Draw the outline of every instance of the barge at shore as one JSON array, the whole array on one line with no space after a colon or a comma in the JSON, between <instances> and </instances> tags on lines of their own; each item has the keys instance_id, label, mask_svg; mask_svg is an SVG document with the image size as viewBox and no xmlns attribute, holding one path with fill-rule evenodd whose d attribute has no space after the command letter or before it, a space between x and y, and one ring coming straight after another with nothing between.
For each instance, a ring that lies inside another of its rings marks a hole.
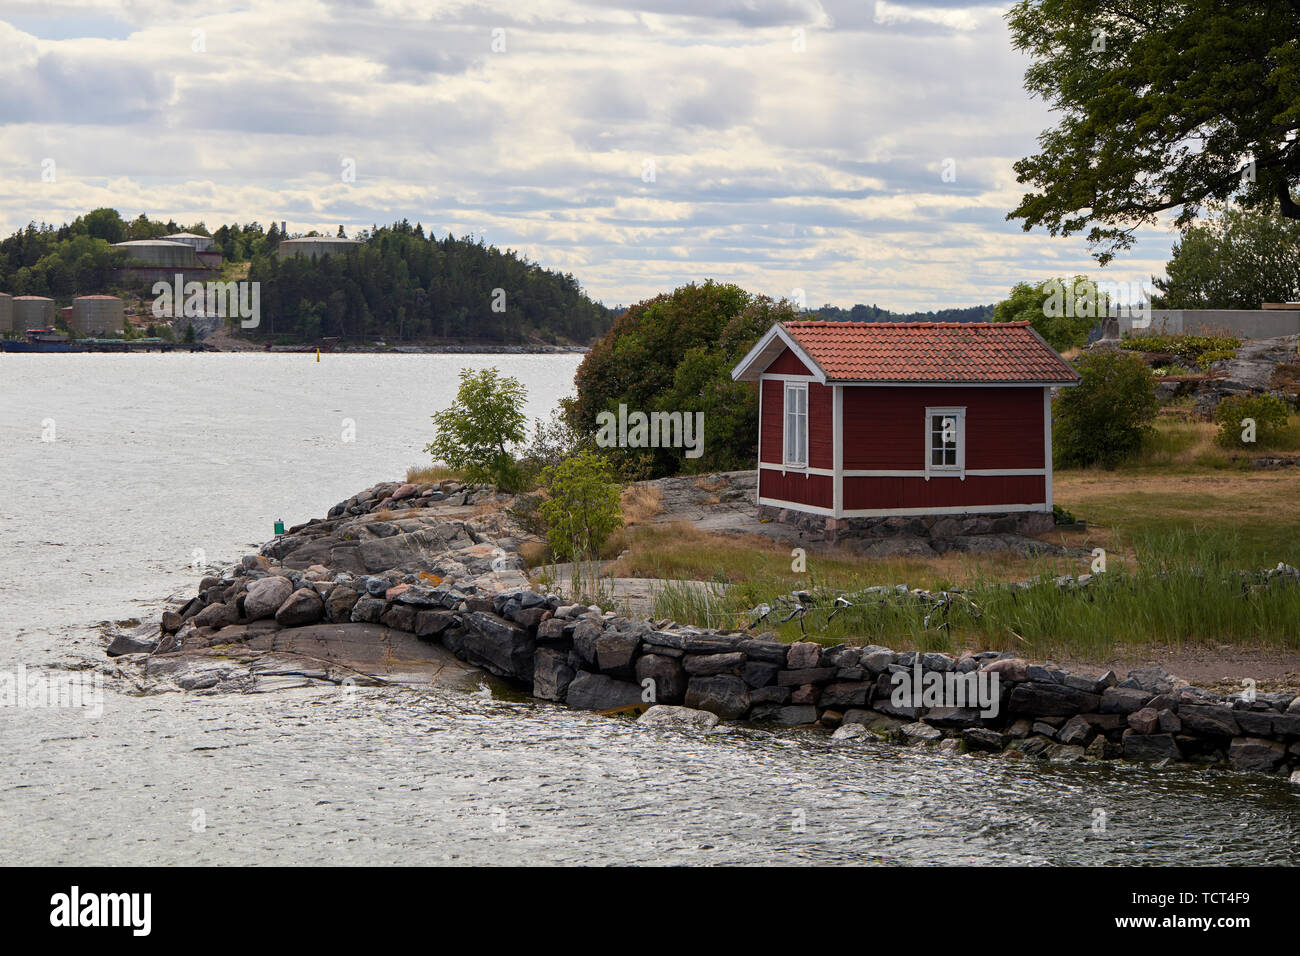
<instances>
[{"instance_id":1,"label":"barge at shore","mask_svg":"<svg viewBox=\"0 0 1300 956\"><path fill-rule=\"evenodd\" d=\"M149 351L205 351L203 343L179 343L153 337L130 340L122 339L85 339L71 340L67 335L52 328L26 330L24 339L0 339L0 351L17 353L82 352L126 352Z\"/></svg>"}]
</instances>

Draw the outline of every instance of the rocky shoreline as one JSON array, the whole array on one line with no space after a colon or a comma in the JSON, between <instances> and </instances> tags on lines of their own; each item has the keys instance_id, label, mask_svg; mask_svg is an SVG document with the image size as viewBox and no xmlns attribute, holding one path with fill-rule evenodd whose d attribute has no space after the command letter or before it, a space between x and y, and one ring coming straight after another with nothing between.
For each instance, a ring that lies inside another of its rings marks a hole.
<instances>
[{"instance_id":1,"label":"rocky shoreline","mask_svg":"<svg viewBox=\"0 0 1300 956\"><path fill-rule=\"evenodd\" d=\"M961 656L800 641L792 645L745 631L720 631L627 617L532 590L517 549L525 536L506 509L510 499L487 488L446 481L436 484L380 483L334 506L326 516L295 527L224 573L203 578L196 596L108 646L108 654L137 669L136 686L145 693L173 687L202 693L251 692L321 684L469 685L485 670L540 699L594 711L643 711L641 722L707 728L721 719L782 727L820 726L843 744L883 738L901 744L1067 762L1117 759L1210 766L1300 778L1300 697L1289 693L1239 693L1225 697L1190 685L1158 667L1135 669L1126 675L1073 673L992 651ZM917 697L898 703L902 685L991 689L989 700Z\"/></svg>"}]
</instances>

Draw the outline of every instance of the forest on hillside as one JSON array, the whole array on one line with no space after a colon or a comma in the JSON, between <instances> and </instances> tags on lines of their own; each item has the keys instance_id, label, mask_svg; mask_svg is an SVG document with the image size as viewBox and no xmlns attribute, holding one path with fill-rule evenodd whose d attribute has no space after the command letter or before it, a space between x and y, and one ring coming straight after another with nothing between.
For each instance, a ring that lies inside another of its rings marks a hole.
<instances>
[{"instance_id":1,"label":"forest on hillside","mask_svg":"<svg viewBox=\"0 0 1300 956\"><path fill-rule=\"evenodd\" d=\"M261 282L263 324L258 334L303 341L321 337L472 340L501 344L537 340L553 343L589 343L603 334L613 322L610 310L588 298L573 275L547 270L509 250L503 251L474 238L426 238L420 226L403 222L364 233L360 249L321 258L256 256L247 278Z\"/></svg>"},{"instance_id":2,"label":"forest on hillside","mask_svg":"<svg viewBox=\"0 0 1300 956\"><path fill-rule=\"evenodd\" d=\"M359 248L327 257L280 259L274 254L284 236L275 222L266 231L258 222L224 225L210 231L203 222L188 224L150 219L144 213L129 221L108 208L95 210L61 226L32 223L0 241L0 291L16 295L42 295L64 301L81 294L128 293L150 296L148 285L125 283L116 273L126 256L112 244L128 240L153 239L180 232L211 236L227 263L249 263L247 279L260 282L261 327L242 333L279 342L308 342L324 337L364 340L420 341L434 339L503 343L587 344L598 338L612 325L612 313L586 295L573 275L546 269L513 251L499 249L473 237L435 237L407 221L358 232Z\"/></svg>"},{"instance_id":3,"label":"forest on hillside","mask_svg":"<svg viewBox=\"0 0 1300 956\"><path fill-rule=\"evenodd\" d=\"M828 321L881 322L984 322L993 321L994 305L981 305L959 308L953 308L924 312L897 313L874 305L856 304L849 309L828 305L804 313L801 317L806 319Z\"/></svg>"}]
</instances>

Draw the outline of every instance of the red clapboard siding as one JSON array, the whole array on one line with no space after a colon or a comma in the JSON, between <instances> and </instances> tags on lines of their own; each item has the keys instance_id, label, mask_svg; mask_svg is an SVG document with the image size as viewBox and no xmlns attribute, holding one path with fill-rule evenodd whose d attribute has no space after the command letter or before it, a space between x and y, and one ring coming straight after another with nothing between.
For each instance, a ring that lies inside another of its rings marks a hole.
<instances>
[{"instance_id":1,"label":"red clapboard siding","mask_svg":"<svg viewBox=\"0 0 1300 956\"><path fill-rule=\"evenodd\" d=\"M788 347L763 371L768 373L779 374L811 375L812 373L794 354Z\"/></svg>"},{"instance_id":2,"label":"red clapboard siding","mask_svg":"<svg viewBox=\"0 0 1300 956\"><path fill-rule=\"evenodd\" d=\"M1041 476L969 476L963 481L953 477L933 478L928 482L923 478L886 477L844 477L843 506L845 510L867 510L1040 504L1045 501L1045 478Z\"/></svg>"},{"instance_id":3,"label":"red clapboard siding","mask_svg":"<svg viewBox=\"0 0 1300 956\"><path fill-rule=\"evenodd\" d=\"M833 388L809 382L809 463L811 467L829 469L833 467ZM774 464L782 464L784 460L784 382L779 380L763 380L760 411L761 447L761 461Z\"/></svg>"},{"instance_id":4,"label":"red clapboard siding","mask_svg":"<svg viewBox=\"0 0 1300 956\"><path fill-rule=\"evenodd\" d=\"M761 390L760 403L760 450L762 462L781 464L783 460L783 417L784 411L783 382L778 380L763 380L760 384Z\"/></svg>"},{"instance_id":5,"label":"red clapboard siding","mask_svg":"<svg viewBox=\"0 0 1300 956\"><path fill-rule=\"evenodd\" d=\"M759 469L759 497L827 508L833 507L833 485L831 476L819 475L806 475L801 472L790 472L784 473L767 469Z\"/></svg>"},{"instance_id":6,"label":"red clapboard siding","mask_svg":"<svg viewBox=\"0 0 1300 956\"><path fill-rule=\"evenodd\" d=\"M921 387L909 388L846 386L844 400L845 470L920 470L925 468L924 411L926 407L966 406L966 469L975 470L1002 468L1013 469L1044 468L1043 401L1041 388L1017 388ZM867 507L848 505L846 488L845 507Z\"/></svg>"},{"instance_id":7,"label":"red clapboard siding","mask_svg":"<svg viewBox=\"0 0 1300 956\"><path fill-rule=\"evenodd\" d=\"M829 469L833 468L834 461L833 442L833 387L810 383L808 387L809 445L808 454L810 467Z\"/></svg>"}]
</instances>

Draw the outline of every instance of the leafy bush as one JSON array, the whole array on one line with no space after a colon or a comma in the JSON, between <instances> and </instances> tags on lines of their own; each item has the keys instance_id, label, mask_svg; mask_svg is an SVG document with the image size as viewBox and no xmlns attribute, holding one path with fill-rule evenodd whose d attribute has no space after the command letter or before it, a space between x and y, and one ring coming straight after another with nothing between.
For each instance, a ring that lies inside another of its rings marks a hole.
<instances>
[{"instance_id":1,"label":"leafy bush","mask_svg":"<svg viewBox=\"0 0 1300 956\"><path fill-rule=\"evenodd\" d=\"M1237 355L1234 349L1226 348L1203 352L1196 360L1199 368L1207 371L1214 362L1234 359Z\"/></svg>"},{"instance_id":2,"label":"leafy bush","mask_svg":"<svg viewBox=\"0 0 1300 956\"><path fill-rule=\"evenodd\" d=\"M1054 523L1057 525L1070 525L1075 524L1077 520L1074 514L1058 504L1054 504L1053 511Z\"/></svg>"},{"instance_id":3,"label":"leafy bush","mask_svg":"<svg viewBox=\"0 0 1300 956\"><path fill-rule=\"evenodd\" d=\"M1235 357L1236 350L1243 344L1239 338L1227 336L1213 336L1182 334L1153 335L1127 336L1120 343L1123 349L1146 353L1169 352L1189 364L1199 364L1203 355L1214 354L1214 360ZM1208 362L1200 367L1208 367Z\"/></svg>"},{"instance_id":4,"label":"leafy bush","mask_svg":"<svg viewBox=\"0 0 1300 956\"><path fill-rule=\"evenodd\" d=\"M749 293L738 286L708 281L700 285L690 284L633 305L615 320L613 327L588 353L576 373L577 400L571 408L570 422L587 444L592 444L599 430L598 416L626 405L629 412L704 413L704 438L701 457L687 458L681 448L608 448L603 451L626 480L752 467L756 457L758 426L758 391L754 384L732 381L730 370L775 322L801 318L789 303Z\"/></svg>"},{"instance_id":5,"label":"leafy bush","mask_svg":"<svg viewBox=\"0 0 1300 956\"><path fill-rule=\"evenodd\" d=\"M1152 374L1157 378L1184 376L1189 376L1198 374L1196 370L1179 364L1174 364L1166 366L1157 366L1152 368Z\"/></svg>"},{"instance_id":6,"label":"leafy bush","mask_svg":"<svg viewBox=\"0 0 1300 956\"><path fill-rule=\"evenodd\" d=\"M584 451L544 470L542 479L547 497L537 505L552 551L558 556L577 561L595 556L607 537L623 523L620 507L620 487L613 480L607 463L592 452Z\"/></svg>"},{"instance_id":7,"label":"leafy bush","mask_svg":"<svg viewBox=\"0 0 1300 956\"><path fill-rule=\"evenodd\" d=\"M501 377L496 367L479 371L462 368L457 396L452 406L431 416L437 430L434 440L423 449L435 459L462 473L470 483L487 482L504 491L516 491L523 481L523 470L506 446L524 441L526 419L523 409L527 391L514 377Z\"/></svg>"},{"instance_id":8,"label":"leafy bush","mask_svg":"<svg viewBox=\"0 0 1300 956\"><path fill-rule=\"evenodd\" d=\"M1224 447L1245 448L1253 444L1242 440L1246 429L1243 420L1252 418L1255 423L1254 444L1267 445L1279 439L1288 422L1289 408L1282 400L1270 395L1246 396L1229 396L1221 401L1216 411L1215 419L1219 426L1216 442Z\"/></svg>"},{"instance_id":9,"label":"leafy bush","mask_svg":"<svg viewBox=\"0 0 1300 956\"><path fill-rule=\"evenodd\" d=\"M525 532L540 537L546 537L548 533L548 528L541 511L541 506L545 499L545 495L539 492L526 492L516 496L509 512L514 519Z\"/></svg>"},{"instance_id":10,"label":"leafy bush","mask_svg":"<svg viewBox=\"0 0 1300 956\"><path fill-rule=\"evenodd\" d=\"M571 425L573 398L562 398L552 411L548 421L534 419L534 432L532 441L520 454L520 464L526 476L526 485L531 488L535 486L545 468L557 465L584 448L584 438Z\"/></svg>"},{"instance_id":11,"label":"leafy bush","mask_svg":"<svg viewBox=\"0 0 1300 956\"><path fill-rule=\"evenodd\" d=\"M995 305L993 320L999 322L1028 321L1037 333L1056 350L1065 351L1085 344L1089 333L1109 311L1109 298L1093 281L1082 275L1077 275L1070 279L1054 278L1035 285L1021 282L1015 285L1007 299Z\"/></svg>"},{"instance_id":12,"label":"leafy bush","mask_svg":"<svg viewBox=\"0 0 1300 956\"><path fill-rule=\"evenodd\" d=\"M1154 375L1138 358L1118 352L1098 352L1087 355L1075 363L1082 380L1077 387L1064 389L1056 404L1056 418L1053 439L1054 460L1059 467L1100 465L1112 469L1140 449L1158 412L1159 404L1154 388Z\"/></svg>"}]
</instances>

